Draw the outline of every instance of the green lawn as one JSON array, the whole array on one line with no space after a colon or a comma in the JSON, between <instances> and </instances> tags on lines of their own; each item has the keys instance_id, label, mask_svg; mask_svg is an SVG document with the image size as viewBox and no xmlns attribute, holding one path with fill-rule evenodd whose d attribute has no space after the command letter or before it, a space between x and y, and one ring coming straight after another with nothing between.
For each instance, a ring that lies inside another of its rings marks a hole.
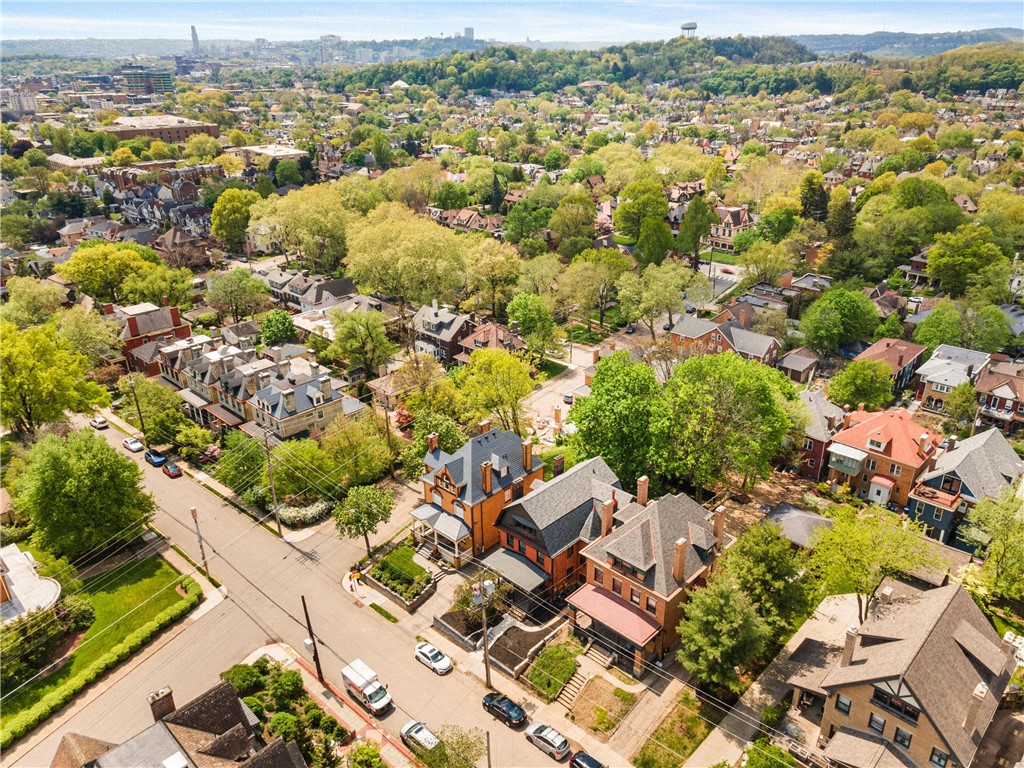
<instances>
[{"instance_id":1,"label":"green lawn","mask_svg":"<svg viewBox=\"0 0 1024 768\"><path fill-rule=\"evenodd\" d=\"M547 359L538 366L538 381L547 381L566 370L567 366L555 360Z\"/></svg>"},{"instance_id":2,"label":"green lawn","mask_svg":"<svg viewBox=\"0 0 1024 768\"><path fill-rule=\"evenodd\" d=\"M1024 634L1024 621L1017 617L1002 615L993 611L989 613L989 617L1000 637L1004 636L1007 631L1011 631L1018 635Z\"/></svg>"},{"instance_id":3,"label":"green lawn","mask_svg":"<svg viewBox=\"0 0 1024 768\"><path fill-rule=\"evenodd\" d=\"M384 560L396 568L411 579L428 576L429 572L413 560L414 550L411 546L402 545L397 547L385 556Z\"/></svg>"},{"instance_id":4,"label":"green lawn","mask_svg":"<svg viewBox=\"0 0 1024 768\"><path fill-rule=\"evenodd\" d=\"M72 655L70 661L56 673L30 683L9 698L4 699L0 727L44 696L84 672L96 661L133 632L154 619L160 613L183 599L172 585L180 576L162 557L154 556L142 561L128 563L84 582L83 593L89 595L95 611L95 620Z\"/></svg>"},{"instance_id":5,"label":"green lawn","mask_svg":"<svg viewBox=\"0 0 1024 768\"><path fill-rule=\"evenodd\" d=\"M645 768L675 768L693 753L714 727L708 720L717 725L724 715L718 709L705 706L690 689L683 689L677 703L661 722L651 736L633 759L633 764Z\"/></svg>"},{"instance_id":6,"label":"green lawn","mask_svg":"<svg viewBox=\"0 0 1024 768\"><path fill-rule=\"evenodd\" d=\"M712 262L730 265L734 265L738 263L738 255L734 253L720 252L714 251L710 257Z\"/></svg>"},{"instance_id":7,"label":"green lawn","mask_svg":"<svg viewBox=\"0 0 1024 768\"><path fill-rule=\"evenodd\" d=\"M553 701L563 686L572 676L576 671L579 665L575 658L582 652L582 647L574 638L564 642L546 646L539 654L530 669L529 676L530 681L542 696L549 701Z\"/></svg>"},{"instance_id":8,"label":"green lawn","mask_svg":"<svg viewBox=\"0 0 1024 768\"><path fill-rule=\"evenodd\" d=\"M613 234L612 238L615 243L619 245L627 246L631 246L636 244L636 239L620 234Z\"/></svg>"},{"instance_id":9,"label":"green lawn","mask_svg":"<svg viewBox=\"0 0 1024 768\"><path fill-rule=\"evenodd\" d=\"M599 344L603 338L601 334L593 330L588 330L585 326L579 325L574 325L569 331L569 335L574 343L588 344L591 345Z\"/></svg>"},{"instance_id":10,"label":"green lawn","mask_svg":"<svg viewBox=\"0 0 1024 768\"><path fill-rule=\"evenodd\" d=\"M572 443L565 443L567 444L552 447L536 455L539 459L545 463L545 467L544 480L550 480L553 476L553 461L555 457L561 454L564 458L564 470L568 470L577 464L580 460Z\"/></svg>"}]
</instances>

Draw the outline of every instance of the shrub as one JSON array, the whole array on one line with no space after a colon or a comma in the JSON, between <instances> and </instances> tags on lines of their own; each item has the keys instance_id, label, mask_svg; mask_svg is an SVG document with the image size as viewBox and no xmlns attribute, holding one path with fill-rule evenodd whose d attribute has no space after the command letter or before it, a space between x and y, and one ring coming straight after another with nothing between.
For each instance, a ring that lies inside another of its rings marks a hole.
<instances>
[{"instance_id":1,"label":"shrub","mask_svg":"<svg viewBox=\"0 0 1024 768\"><path fill-rule=\"evenodd\" d=\"M291 527L302 527L310 525L325 519L330 515L333 505L328 501L323 501L304 507L286 506L279 509L278 514L282 523Z\"/></svg>"},{"instance_id":2,"label":"shrub","mask_svg":"<svg viewBox=\"0 0 1024 768\"><path fill-rule=\"evenodd\" d=\"M265 712L264 704L260 699L254 696L245 696L242 700L255 716L261 720L263 719Z\"/></svg>"},{"instance_id":3,"label":"shrub","mask_svg":"<svg viewBox=\"0 0 1024 768\"><path fill-rule=\"evenodd\" d=\"M285 712L277 712L271 719L268 725L268 729L271 733L280 737L285 741L294 740L298 726L298 721L295 715Z\"/></svg>"},{"instance_id":4,"label":"shrub","mask_svg":"<svg viewBox=\"0 0 1024 768\"><path fill-rule=\"evenodd\" d=\"M30 538L34 531L34 526L30 521L27 525L0 525L0 541L4 545L15 543L20 543Z\"/></svg>"},{"instance_id":5,"label":"shrub","mask_svg":"<svg viewBox=\"0 0 1024 768\"><path fill-rule=\"evenodd\" d=\"M372 741L361 741L349 750L348 757L348 766L351 768L386 768L386 765L380 756L380 748L378 744Z\"/></svg>"},{"instance_id":6,"label":"shrub","mask_svg":"<svg viewBox=\"0 0 1024 768\"><path fill-rule=\"evenodd\" d=\"M385 608L376 603L371 603L371 609L392 623L397 623L399 620Z\"/></svg>"},{"instance_id":7,"label":"shrub","mask_svg":"<svg viewBox=\"0 0 1024 768\"><path fill-rule=\"evenodd\" d=\"M268 689L269 693L279 705L284 705L300 696L303 692L303 684L301 674L294 670L285 670L271 679Z\"/></svg>"},{"instance_id":8,"label":"shrub","mask_svg":"<svg viewBox=\"0 0 1024 768\"><path fill-rule=\"evenodd\" d=\"M398 595L407 602L411 602L419 596L431 581L431 577L428 571L413 561L412 556L413 552L412 548L404 545L396 548L374 565L370 572L371 576L382 585Z\"/></svg>"},{"instance_id":9,"label":"shrub","mask_svg":"<svg viewBox=\"0 0 1024 768\"><path fill-rule=\"evenodd\" d=\"M82 631L91 626L95 619L95 610L87 595L79 593L67 596L59 603L57 609L58 615L69 630L74 631Z\"/></svg>"},{"instance_id":10,"label":"shrub","mask_svg":"<svg viewBox=\"0 0 1024 768\"><path fill-rule=\"evenodd\" d=\"M575 640L546 646L537 657L530 669L529 677L531 682L541 695L549 701L554 701L561 689L576 671L579 665L575 658L581 651L580 645Z\"/></svg>"},{"instance_id":11,"label":"shrub","mask_svg":"<svg viewBox=\"0 0 1024 768\"><path fill-rule=\"evenodd\" d=\"M245 664L236 664L220 675L221 678L228 681L240 697L249 696L261 690L264 684L264 678L255 667Z\"/></svg>"},{"instance_id":12,"label":"shrub","mask_svg":"<svg viewBox=\"0 0 1024 768\"><path fill-rule=\"evenodd\" d=\"M278 669L278 664L268 656L264 655L255 660L252 665L262 676L269 676L272 671Z\"/></svg>"}]
</instances>

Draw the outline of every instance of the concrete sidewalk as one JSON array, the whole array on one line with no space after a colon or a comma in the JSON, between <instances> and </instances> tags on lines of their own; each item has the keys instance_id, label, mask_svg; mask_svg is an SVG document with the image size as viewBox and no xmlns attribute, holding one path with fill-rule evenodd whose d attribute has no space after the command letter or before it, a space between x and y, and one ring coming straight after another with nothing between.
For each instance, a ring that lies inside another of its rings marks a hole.
<instances>
[{"instance_id":1,"label":"concrete sidewalk","mask_svg":"<svg viewBox=\"0 0 1024 768\"><path fill-rule=\"evenodd\" d=\"M789 658L806 637L841 646L848 626L857 624L857 603L855 594L827 597L811 617L806 621L747 691L715 730L713 730L684 764L685 768L707 768L722 761L735 765L758 732L761 712L764 707L779 703L789 688L787 680L796 670L798 666Z\"/></svg>"}]
</instances>

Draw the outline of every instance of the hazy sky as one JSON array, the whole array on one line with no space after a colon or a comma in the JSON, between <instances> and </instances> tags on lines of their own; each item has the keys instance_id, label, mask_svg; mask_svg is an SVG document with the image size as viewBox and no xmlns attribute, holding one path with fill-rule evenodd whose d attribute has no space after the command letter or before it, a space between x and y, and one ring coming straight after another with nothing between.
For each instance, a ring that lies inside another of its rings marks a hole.
<instances>
[{"instance_id":1,"label":"hazy sky","mask_svg":"<svg viewBox=\"0 0 1024 768\"><path fill-rule=\"evenodd\" d=\"M301 2L294 0L108 0L103 2L54 0L3 0L0 38L189 38L189 25L196 24L201 39L265 37L274 40L309 39L332 33L347 39L386 39L461 34L463 27L474 27L477 38L507 41L537 40L598 41L656 40L677 36L682 21L697 21L700 36L776 34L857 33L880 31L933 32L1022 26L1021 0L886 0L798 0L787 2L720 0L713 2L661 2L656 0L570 1L503 0L466 0L447 2L411 2L400 0Z\"/></svg>"}]
</instances>

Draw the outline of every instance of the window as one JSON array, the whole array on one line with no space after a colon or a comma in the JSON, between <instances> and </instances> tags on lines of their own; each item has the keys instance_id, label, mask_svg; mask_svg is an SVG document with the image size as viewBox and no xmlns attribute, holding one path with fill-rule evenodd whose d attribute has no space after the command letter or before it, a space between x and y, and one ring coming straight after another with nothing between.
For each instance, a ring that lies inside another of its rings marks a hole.
<instances>
[{"instance_id":1,"label":"window","mask_svg":"<svg viewBox=\"0 0 1024 768\"><path fill-rule=\"evenodd\" d=\"M598 584L603 585L603 572L599 567L594 567L593 574L594 581Z\"/></svg>"},{"instance_id":2,"label":"window","mask_svg":"<svg viewBox=\"0 0 1024 768\"><path fill-rule=\"evenodd\" d=\"M933 514L933 516L936 522L941 522L943 518L944 514L944 510L940 508L936 508Z\"/></svg>"},{"instance_id":3,"label":"window","mask_svg":"<svg viewBox=\"0 0 1024 768\"><path fill-rule=\"evenodd\" d=\"M867 470L871 471L875 471L877 467L877 461L874 459L868 459L865 465Z\"/></svg>"},{"instance_id":4,"label":"window","mask_svg":"<svg viewBox=\"0 0 1024 768\"><path fill-rule=\"evenodd\" d=\"M807 464L810 468L814 468L816 465L816 460L812 458L807 460Z\"/></svg>"},{"instance_id":5,"label":"window","mask_svg":"<svg viewBox=\"0 0 1024 768\"><path fill-rule=\"evenodd\" d=\"M852 700L842 695L837 695L835 706L837 710L845 714L849 714L851 707Z\"/></svg>"},{"instance_id":6,"label":"window","mask_svg":"<svg viewBox=\"0 0 1024 768\"><path fill-rule=\"evenodd\" d=\"M657 608L657 603L655 599L649 596L648 595L646 602L646 610L653 615L656 614Z\"/></svg>"},{"instance_id":7,"label":"window","mask_svg":"<svg viewBox=\"0 0 1024 768\"><path fill-rule=\"evenodd\" d=\"M895 731L894 741L898 744L909 749L911 743L912 735L911 733L901 728L897 727Z\"/></svg>"},{"instance_id":8,"label":"window","mask_svg":"<svg viewBox=\"0 0 1024 768\"><path fill-rule=\"evenodd\" d=\"M890 475L894 477L899 477L902 472L902 466L893 462L890 466Z\"/></svg>"},{"instance_id":9,"label":"window","mask_svg":"<svg viewBox=\"0 0 1024 768\"><path fill-rule=\"evenodd\" d=\"M933 748L930 758L930 763L941 768L945 768L948 762L948 755L937 748Z\"/></svg>"},{"instance_id":10,"label":"window","mask_svg":"<svg viewBox=\"0 0 1024 768\"><path fill-rule=\"evenodd\" d=\"M987 404L987 396L983 394L978 397L978 402L983 405Z\"/></svg>"},{"instance_id":11,"label":"window","mask_svg":"<svg viewBox=\"0 0 1024 768\"><path fill-rule=\"evenodd\" d=\"M512 494L511 489L512 488L507 488L504 492L504 501L508 503L511 499Z\"/></svg>"},{"instance_id":12,"label":"window","mask_svg":"<svg viewBox=\"0 0 1024 768\"><path fill-rule=\"evenodd\" d=\"M885 719L872 712L869 717L868 727L880 734L884 733Z\"/></svg>"},{"instance_id":13,"label":"window","mask_svg":"<svg viewBox=\"0 0 1024 768\"><path fill-rule=\"evenodd\" d=\"M616 595L621 594L622 590L622 583L620 579L613 577L612 582L612 590Z\"/></svg>"},{"instance_id":14,"label":"window","mask_svg":"<svg viewBox=\"0 0 1024 768\"><path fill-rule=\"evenodd\" d=\"M317 420L323 420L324 418L324 410L322 409L318 409L316 413Z\"/></svg>"},{"instance_id":15,"label":"window","mask_svg":"<svg viewBox=\"0 0 1024 768\"><path fill-rule=\"evenodd\" d=\"M863 474L861 480L862 478L862 482L867 482L868 478L868 476L867 474Z\"/></svg>"},{"instance_id":16,"label":"window","mask_svg":"<svg viewBox=\"0 0 1024 768\"><path fill-rule=\"evenodd\" d=\"M538 566L543 566L545 562L545 557L539 550L536 554L536 562Z\"/></svg>"},{"instance_id":17,"label":"window","mask_svg":"<svg viewBox=\"0 0 1024 768\"><path fill-rule=\"evenodd\" d=\"M813 450L814 446L814 441L809 438L805 438L803 444L804 450Z\"/></svg>"},{"instance_id":18,"label":"window","mask_svg":"<svg viewBox=\"0 0 1024 768\"><path fill-rule=\"evenodd\" d=\"M516 538L510 535L507 535L507 546L511 549L515 549L517 545L517 541Z\"/></svg>"},{"instance_id":19,"label":"window","mask_svg":"<svg viewBox=\"0 0 1024 768\"><path fill-rule=\"evenodd\" d=\"M638 605L640 604L640 598L641 596L639 590L631 587L630 596L630 600L633 604Z\"/></svg>"},{"instance_id":20,"label":"window","mask_svg":"<svg viewBox=\"0 0 1024 768\"><path fill-rule=\"evenodd\" d=\"M525 555L526 551L526 547L524 541L520 539L517 543L518 545L518 549L519 553Z\"/></svg>"},{"instance_id":21,"label":"window","mask_svg":"<svg viewBox=\"0 0 1024 768\"><path fill-rule=\"evenodd\" d=\"M573 566L569 566L567 569L566 574L566 579L570 578L573 574L575 570Z\"/></svg>"},{"instance_id":22,"label":"window","mask_svg":"<svg viewBox=\"0 0 1024 768\"><path fill-rule=\"evenodd\" d=\"M884 447L883 443L877 440L871 439L869 441L869 448L877 450L882 450Z\"/></svg>"}]
</instances>

